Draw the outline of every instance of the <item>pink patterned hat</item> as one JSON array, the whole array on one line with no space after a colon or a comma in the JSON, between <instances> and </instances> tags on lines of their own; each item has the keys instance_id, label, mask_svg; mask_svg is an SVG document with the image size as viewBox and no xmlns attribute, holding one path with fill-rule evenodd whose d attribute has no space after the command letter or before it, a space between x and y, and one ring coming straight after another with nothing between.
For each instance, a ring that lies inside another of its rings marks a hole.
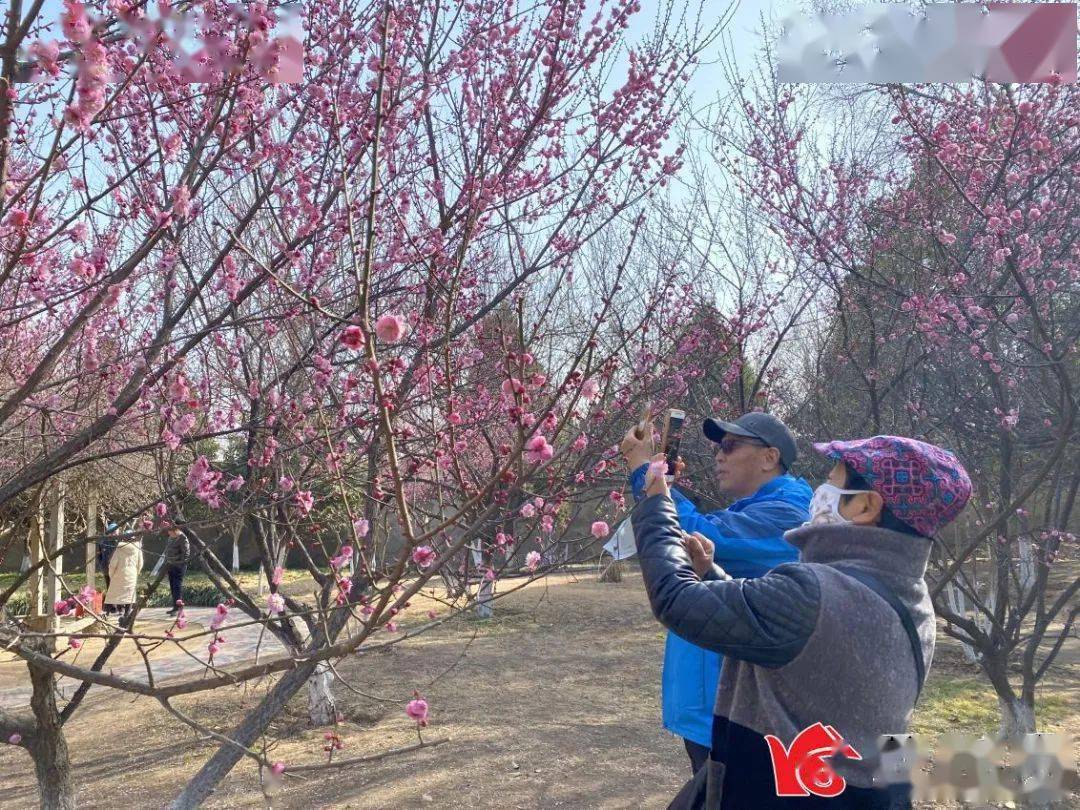
<instances>
[{"instance_id":1,"label":"pink patterned hat","mask_svg":"<svg viewBox=\"0 0 1080 810\"><path fill-rule=\"evenodd\" d=\"M828 458L844 462L866 479L896 517L929 538L958 516L970 497L972 486L967 472L952 452L914 439L894 436L876 436L868 439L814 443L814 449Z\"/></svg>"}]
</instances>

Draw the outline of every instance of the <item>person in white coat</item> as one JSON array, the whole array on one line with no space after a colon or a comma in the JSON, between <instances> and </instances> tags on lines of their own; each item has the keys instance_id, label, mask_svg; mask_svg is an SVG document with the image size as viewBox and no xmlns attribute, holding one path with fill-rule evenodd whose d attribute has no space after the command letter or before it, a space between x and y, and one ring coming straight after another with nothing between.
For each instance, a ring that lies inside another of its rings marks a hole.
<instances>
[{"instance_id":1,"label":"person in white coat","mask_svg":"<svg viewBox=\"0 0 1080 810\"><path fill-rule=\"evenodd\" d=\"M144 561L141 538L131 536L121 538L110 560L109 567L110 581L105 600L106 605L120 610L122 622L127 619L135 602L139 575L142 569Z\"/></svg>"}]
</instances>

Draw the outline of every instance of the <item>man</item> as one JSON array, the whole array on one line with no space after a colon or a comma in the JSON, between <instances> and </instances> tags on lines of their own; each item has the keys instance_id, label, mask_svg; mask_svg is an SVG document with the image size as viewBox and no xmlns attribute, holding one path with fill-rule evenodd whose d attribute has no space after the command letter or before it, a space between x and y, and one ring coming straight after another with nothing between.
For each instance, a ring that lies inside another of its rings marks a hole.
<instances>
[{"instance_id":1,"label":"man","mask_svg":"<svg viewBox=\"0 0 1080 810\"><path fill-rule=\"evenodd\" d=\"M96 551L97 569L103 573L106 592L110 584L110 574L109 570L111 558L117 547L116 524L108 521L103 535L98 539Z\"/></svg>"},{"instance_id":2,"label":"man","mask_svg":"<svg viewBox=\"0 0 1080 810\"><path fill-rule=\"evenodd\" d=\"M709 543L716 562L736 577L758 577L777 565L796 560L798 551L781 537L785 531L806 522L811 494L810 485L787 472L798 455L794 439L787 427L773 415L749 412L732 423L707 418L703 425L704 435L716 444L716 474L721 491L736 500L726 509L703 514L677 489L670 490L681 528L688 533L697 532ZM721 657L669 631L666 642L662 681L662 713L664 728L682 738L694 773L706 762L711 741L712 709L721 667ZM631 470L630 480L636 501L644 497L645 475L652 449L651 436L638 440L634 426L620 445Z\"/></svg>"},{"instance_id":3,"label":"man","mask_svg":"<svg viewBox=\"0 0 1080 810\"><path fill-rule=\"evenodd\" d=\"M178 527L174 526L169 529L165 556L171 596L172 608L168 611L168 615L177 615L182 597L182 589L183 581L190 558L190 541Z\"/></svg>"},{"instance_id":4,"label":"man","mask_svg":"<svg viewBox=\"0 0 1080 810\"><path fill-rule=\"evenodd\" d=\"M935 619L924 575L933 535L961 512L971 493L971 482L953 454L916 440L886 435L867 439L814 445L816 450L835 462L827 483L815 491L809 523L785 535L800 551L800 562L783 565L757 579L733 579L710 559L701 537L686 538L680 527L676 504L662 475L650 475L647 493L632 515L639 560L654 614L668 628L726 657L717 696L708 764L678 794L671 807L732 809L822 805L831 808L910 808L910 784L888 785L874 774L880 762L878 742L882 735L905 732L934 651ZM807 751L797 747L797 737L808 730L829 734L829 744ZM828 788L831 798L815 798Z\"/></svg>"}]
</instances>

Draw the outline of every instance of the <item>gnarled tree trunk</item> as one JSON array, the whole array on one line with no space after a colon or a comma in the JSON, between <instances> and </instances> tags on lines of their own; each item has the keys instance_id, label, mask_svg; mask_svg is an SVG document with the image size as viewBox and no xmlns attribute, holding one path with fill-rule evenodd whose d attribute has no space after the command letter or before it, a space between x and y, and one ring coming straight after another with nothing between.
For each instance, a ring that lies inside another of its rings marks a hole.
<instances>
[{"instance_id":1,"label":"gnarled tree trunk","mask_svg":"<svg viewBox=\"0 0 1080 810\"><path fill-rule=\"evenodd\" d=\"M37 723L37 727L30 741L29 749L34 761L42 810L75 810L76 806L68 749L56 701L54 676L51 672L28 664L32 686L31 707ZM39 652L49 654L45 642L40 642Z\"/></svg>"},{"instance_id":2,"label":"gnarled tree trunk","mask_svg":"<svg viewBox=\"0 0 1080 810\"><path fill-rule=\"evenodd\" d=\"M320 661L307 681L309 717L314 726L323 726L333 723L337 713L336 701L332 691L333 675L329 665L324 661Z\"/></svg>"}]
</instances>

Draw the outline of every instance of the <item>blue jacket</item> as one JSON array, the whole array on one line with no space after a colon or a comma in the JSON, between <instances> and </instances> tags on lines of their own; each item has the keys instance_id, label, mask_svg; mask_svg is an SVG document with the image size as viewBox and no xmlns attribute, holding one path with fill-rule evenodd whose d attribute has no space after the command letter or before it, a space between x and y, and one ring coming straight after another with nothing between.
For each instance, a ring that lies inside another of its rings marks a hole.
<instances>
[{"instance_id":1,"label":"blue jacket","mask_svg":"<svg viewBox=\"0 0 1080 810\"><path fill-rule=\"evenodd\" d=\"M742 578L760 577L775 566L798 560L798 551L783 539L783 532L807 522L812 490L803 479L785 473L767 482L752 496L738 500L724 510L703 514L674 487L671 491L682 531L701 533L715 544L714 560L733 577ZM707 747L711 744L713 711L722 660L719 654L697 647L669 630L667 637L662 679L662 714L664 727L676 735ZM630 482L636 502L645 497L646 464L631 473Z\"/></svg>"}]
</instances>

